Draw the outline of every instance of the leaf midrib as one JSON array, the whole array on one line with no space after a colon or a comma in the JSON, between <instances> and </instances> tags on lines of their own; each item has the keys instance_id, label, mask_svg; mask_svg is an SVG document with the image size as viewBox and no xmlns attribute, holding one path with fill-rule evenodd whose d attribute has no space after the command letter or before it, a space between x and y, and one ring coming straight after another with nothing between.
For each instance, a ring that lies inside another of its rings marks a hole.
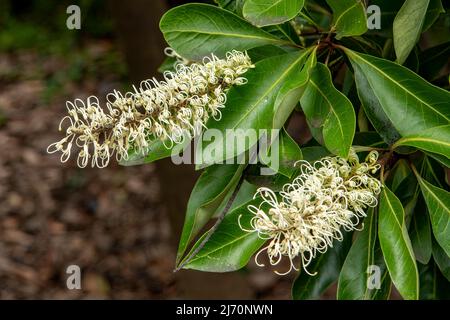
<instances>
[{"instance_id":1,"label":"leaf midrib","mask_svg":"<svg viewBox=\"0 0 450 320\"><path fill-rule=\"evenodd\" d=\"M448 146L450 146L450 143L443 141L430 138L420 137L406 137L408 138L403 138L399 140L396 144L398 145L403 144L406 142L414 141L433 142L436 144Z\"/></svg>"},{"instance_id":2,"label":"leaf midrib","mask_svg":"<svg viewBox=\"0 0 450 320\"><path fill-rule=\"evenodd\" d=\"M332 105L331 101L328 98L321 90L315 82L311 79L310 78L310 82L323 97L327 102L330 108L330 111L334 114L336 118L339 123L339 127L341 134L343 141L344 139L344 134L342 125L341 121L338 116L335 110Z\"/></svg>"},{"instance_id":3,"label":"leaf midrib","mask_svg":"<svg viewBox=\"0 0 450 320\"><path fill-rule=\"evenodd\" d=\"M246 34L227 33L211 32L212 31L195 30L188 29L180 30L176 29L166 30L166 34L174 32L183 33L195 33L207 35L222 36L228 36L240 38L249 38L253 39L266 40L277 43L285 43L285 41L278 39L275 37L270 37L269 35L266 37L250 35Z\"/></svg>"},{"instance_id":4,"label":"leaf midrib","mask_svg":"<svg viewBox=\"0 0 450 320\"><path fill-rule=\"evenodd\" d=\"M285 77L297 64L300 61L312 50L307 50L298 57L280 76L269 88L269 89L264 92L261 96L243 115L236 123L235 125L230 128L226 128L229 129L234 129L238 127L247 117L249 113L250 113L259 105L261 101L265 99L269 94Z\"/></svg>"}]
</instances>

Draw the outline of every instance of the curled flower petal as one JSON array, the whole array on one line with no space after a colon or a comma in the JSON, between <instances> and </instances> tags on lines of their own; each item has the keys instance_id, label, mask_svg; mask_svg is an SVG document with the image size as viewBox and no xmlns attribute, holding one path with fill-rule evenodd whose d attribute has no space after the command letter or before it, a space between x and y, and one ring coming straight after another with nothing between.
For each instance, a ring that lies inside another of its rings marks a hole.
<instances>
[{"instance_id":1,"label":"curled flower petal","mask_svg":"<svg viewBox=\"0 0 450 320\"><path fill-rule=\"evenodd\" d=\"M254 198L261 197L262 201L259 207L251 205L247 208L253 215L250 223L251 229L239 227L246 232L257 232L261 239L270 240L267 246L260 250L254 259L258 265L264 265L258 261L262 252L266 252L271 265L277 265L286 256L290 262L290 269L285 272L274 271L279 275L283 275L297 269L294 263L295 258L300 257L302 267L308 274L313 275L306 269L318 253L323 253L332 246L334 240L342 241L344 236L341 230L348 231L357 230L361 218L366 216L365 209L377 206L377 196L381 189L381 182L368 174L378 170L378 153L372 151L362 164L353 149L348 160L338 157L327 157L311 164L305 161L295 163L300 166L300 174L290 183L284 185L280 193L281 201L274 192L266 187L258 189ZM267 211L262 210L262 205L270 207Z\"/></svg>"},{"instance_id":2,"label":"curled flower petal","mask_svg":"<svg viewBox=\"0 0 450 320\"><path fill-rule=\"evenodd\" d=\"M141 82L139 88L133 87L133 92L122 93L116 90L106 95L106 107L102 108L97 97L91 96L85 101L78 99L66 103L68 115L61 120L59 130L66 132L66 137L48 147L48 151L52 153L58 151L62 152L61 162L69 160L72 141L79 149L78 165L85 168L90 160L92 165L102 168L107 166L111 157L115 156L116 160L127 159L129 147L142 154L148 151L148 141L152 138L159 138L168 149L175 144L183 143L185 137L191 138L198 135L210 117L218 121L223 117L220 109L225 107L226 93L232 85L240 85L246 82L241 75L253 66L247 53L236 51L229 52L223 60L213 55L204 58L202 64L194 63L188 65L189 61L182 58L173 49L167 48L166 54L177 59L174 72L168 71L163 73L164 80L149 79Z\"/></svg>"}]
</instances>

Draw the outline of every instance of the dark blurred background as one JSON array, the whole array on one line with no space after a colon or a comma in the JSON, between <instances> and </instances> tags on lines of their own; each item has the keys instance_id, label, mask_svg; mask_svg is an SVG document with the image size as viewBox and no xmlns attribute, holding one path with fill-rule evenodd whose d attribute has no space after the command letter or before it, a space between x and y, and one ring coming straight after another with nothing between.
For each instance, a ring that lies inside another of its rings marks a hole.
<instances>
[{"instance_id":1,"label":"dark blurred background","mask_svg":"<svg viewBox=\"0 0 450 320\"><path fill-rule=\"evenodd\" d=\"M145 0L20 1L16 0L0 0L0 299L107 298L259 298L289 298L292 276L278 277L269 270L258 268L252 263L242 271L225 274L214 274L189 271L173 272L176 248L183 221L187 199L198 174L190 166L175 166L169 160L136 167L122 167L112 162L107 169L77 168L75 158L61 165L59 156L46 154L46 146L62 137L57 130L60 119L66 112L65 101L96 95L102 99L113 89L126 90L143 79L158 75L156 71L163 58L164 41L158 29L158 22L163 12L183 1ZM82 272L82 290L68 290L66 286L66 267L73 264L79 265ZM77 4L81 10L81 30L69 30L66 26L67 6Z\"/></svg>"}]
</instances>

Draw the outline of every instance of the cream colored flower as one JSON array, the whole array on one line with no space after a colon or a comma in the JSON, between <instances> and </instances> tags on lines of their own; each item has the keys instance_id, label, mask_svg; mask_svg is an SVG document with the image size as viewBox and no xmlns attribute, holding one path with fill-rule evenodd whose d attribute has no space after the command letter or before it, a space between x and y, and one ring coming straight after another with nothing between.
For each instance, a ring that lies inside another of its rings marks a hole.
<instances>
[{"instance_id":1,"label":"cream colored flower","mask_svg":"<svg viewBox=\"0 0 450 320\"><path fill-rule=\"evenodd\" d=\"M361 217L366 217L365 209L377 206L377 196L381 190L381 183L375 178L371 176L380 168L377 162L378 154L374 151L369 154L365 162L361 163L352 149L348 160L338 157L327 157L317 161L312 165L305 161L300 161L300 174L290 183L285 185L278 199L274 192L267 188L260 188L254 196L264 199L258 207L251 205L247 208L255 215L251 220L251 230L240 227L244 230L250 232L257 232L261 239L268 239L268 244L257 253L255 260L259 266L264 266L257 261L261 253L266 251L271 265L277 265L283 257L287 257L291 265L287 272L277 274L287 274L293 269L298 270L293 262L296 257L300 257L303 269L310 274L307 270L308 266L318 253L323 253L332 246L334 240L342 241L343 237L342 230L349 231L356 229ZM263 210L268 204L269 210Z\"/></svg>"},{"instance_id":2,"label":"cream colored flower","mask_svg":"<svg viewBox=\"0 0 450 320\"><path fill-rule=\"evenodd\" d=\"M165 71L163 81L152 79L143 81L139 88L133 87L135 91L124 94L115 91L107 95L106 108L101 108L97 97L91 96L85 101L77 99L73 102L67 102L68 115L61 120L59 131L65 130L65 137L49 146L47 150L49 153L62 152L61 161L68 161L73 145L79 148L77 164L81 167L86 167L90 161L92 166L103 167L107 166L111 157L115 155L117 161L128 158L128 149L133 148L138 152L145 154L152 139L161 139L169 149L173 144L181 143L185 137L191 138L200 133L210 117L216 120L221 119L221 109L225 107L227 90L234 85L243 85L247 81L242 75L253 66L247 54L237 51L228 52L225 59L219 59L213 55L204 58L202 63L183 64L184 60L170 49L167 53L177 58L179 62L175 66L175 72Z\"/></svg>"}]
</instances>

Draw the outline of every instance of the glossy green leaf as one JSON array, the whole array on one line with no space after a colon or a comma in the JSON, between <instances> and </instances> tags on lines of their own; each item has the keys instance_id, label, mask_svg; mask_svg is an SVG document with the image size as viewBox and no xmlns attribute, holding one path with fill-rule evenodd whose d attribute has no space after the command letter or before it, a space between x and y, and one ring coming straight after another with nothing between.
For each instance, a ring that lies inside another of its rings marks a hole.
<instances>
[{"instance_id":1,"label":"glossy green leaf","mask_svg":"<svg viewBox=\"0 0 450 320\"><path fill-rule=\"evenodd\" d=\"M289 117L298 103L306 87L306 85L310 78L312 70L316 66L317 60L316 53L318 47L314 47L306 50L311 52L304 64L299 74L293 74L285 80L278 93L277 94L274 105L274 116L272 126L274 128L280 128L284 126L286 121Z\"/></svg>"},{"instance_id":2,"label":"glossy green leaf","mask_svg":"<svg viewBox=\"0 0 450 320\"><path fill-rule=\"evenodd\" d=\"M410 300L419 298L419 284L417 267L413 251L406 227L404 210L400 201L386 186L383 186L382 191L380 196L378 232L380 244L389 273L395 286L404 299Z\"/></svg>"},{"instance_id":3,"label":"glossy green leaf","mask_svg":"<svg viewBox=\"0 0 450 320\"><path fill-rule=\"evenodd\" d=\"M190 243L198 233L212 217L223 201L229 191L234 189L243 172L244 165L233 165L217 165L207 168L198 179L191 193L187 206L185 220L179 244L177 255L177 261L179 261Z\"/></svg>"},{"instance_id":4,"label":"glossy green leaf","mask_svg":"<svg viewBox=\"0 0 450 320\"><path fill-rule=\"evenodd\" d=\"M430 223L426 206L423 198L419 197L413 213L410 225L410 230L409 232L412 245L416 260L423 264L429 263L431 257L432 251L432 243L431 230Z\"/></svg>"},{"instance_id":5,"label":"glossy green leaf","mask_svg":"<svg viewBox=\"0 0 450 320\"><path fill-rule=\"evenodd\" d=\"M399 140L395 143L394 147L402 146L403 145L416 147L420 149L442 155L450 159L450 124L441 126L433 127L416 134L404 137Z\"/></svg>"},{"instance_id":6,"label":"glossy green leaf","mask_svg":"<svg viewBox=\"0 0 450 320\"><path fill-rule=\"evenodd\" d=\"M374 213L374 209L370 209L364 221L364 228L357 236L344 262L339 278L337 294L337 299L344 300L356 300L387 299L390 293L391 281L377 241L377 217ZM380 284L379 288L373 287L372 278L376 274L372 274L372 270L373 266L379 267L379 274Z\"/></svg>"},{"instance_id":7,"label":"glossy green leaf","mask_svg":"<svg viewBox=\"0 0 450 320\"><path fill-rule=\"evenodd\" d=\"M279 24L292 19L300 12L304 4L304 0L246 0L243 9L243 14L246 19L257 26L263 26Z\"/></svg>"},{"instance_id":8,"label":"glossy green leaf","mask_svg":"<svg viewBox=\"0 0 450 320\"><path fill-rule=\"evenodd\" d=\"M248 202L252 200L257 190L257 187L248 182L249 181L244 180L241 185L237 194L228 211L230 211L230 212ZM227 198L216 211L216 215L214 216L217 216L221 214L224 207L227 203L228 203ZM229 190L228 193L232 193L235 191L233 190Z\"/></svg>"},{"instance_id":9,"label":"glossy green leaf","mask_svg":"<svg viewBox=\"0 0 450 320\"><path fill-rule=\"evenodd\" d=\"M450 281L450 258L442 248L435 242L433 242L432 251L433 257L443 276L449 281Z\"/></svg>"},{"instance_id":10,"label":"glossy green leaf","mask_svg":"<svg viewBox=\"0 0 450 320\"><path fill-rule=\"evenodd\" d=\"M366 11L363 1L359 0L327 0L327 2L332 9L333 13L333 19L332 28L336 31L336 35L337 39L348 36L355 36L364 34L367 30Z\"/></svg>"},{"instance_id":11,"label":"glossy green leaf","mask_svg":"<svg viewBox=\"0 0 450 320\"><path fill-rule=\"evenodd\" d=\"M275 101L282 87L289 81L300 79L297 83L300 88L307 80L301 71L304 65L305 61L311 50L306 50L269 58L256 63L254 69L249 70L245 75L249 82L245 85L231 88L228 94L226 105L221 121L209 121L206 127L217 129L217 135L209 141L204 142L202 150L203 154L201 158L205 164L219 163L225 160L236 156L244 151L234 147L238 140L247 149L255 145L258 140L265 134L270 137L270 129L278 129L282 127L290 113L284 114L285 118L279 121L281 125L277 126L273 125L275 114ZM284 110L293 110L298 99L290 104L285 106Z\"/></svg>"},{"instance_id":12,"label":"glossy green leaf","mask_svg":"<svg viewBox=\"0 0 450 320\"><path fill-rule=\"evenodd\" d=\"M319 299L323 292L338 279L340 269L351 245L351 239L352 233L345 233L342 242L335 240L332 247L328 249L325 253L321 254L313 260L306 270L311 273L316 275L312 276L301 270L293 284L292 291L292 298L298 300Z\"/></svg>"},{"instance_id":13,"label":"glossy green leaf","mask_svg":"<svg viewBox=\"0 0 450 320\"><path fill-rule=\"evenodd\" d=\"M450 256L450 193L443 189L437 187L418 176L418 180L427 206L434 235L440 246L444 249L448 256Z\"/></svg>"},{"instance_id":14,"label":"glossy green leaf","mask_svg":"<svg viewBox=\"0 0 450 320\"><path fill-rule=\"evenodd\" d=\"M440 14L445 12L445 9L443 8L441 0L430 0L425 18L425 20L423 24L422 31L423 32L427 31L434 23L438 18Z\"/></svg>"},{"instance_id":15,"label":"glossy green leaf","mask_svg":"<svg viewBox=\"0 0 450 320\"><path fill-rule=\"evenodd\" d=\"M393 25L393 32L394 46L398 63L403 64L406 60L419 39L424 23L427 10L430 0L406 0L396 16Z\"/></svg>"},{"instance_id":16,"label":"glossy green leaf","mask_svg":"<svg viewBox=\"0 0 450 320\"><path fill-rule=\"evenodd\" d=\"M268 158L269 165L274 171L284 175L289 178L291 178L296 169L294 165L297 161L302 160L302 153L298 145L289 135L283 127L276 139L276 143L272 142L271 147L269 151Z\"/></svg>"},{"instance_id":17,"label":"glossy green leaf","mask_svg":"<svg viewBox=\"0 0 450 320\"><path fill-rule=\"evenodd\" d=\"M186 146L190 143L190 139L186 138L182 144L176 145L171 146L170 148L166 147L162 141L158 139L156 139L149 143L149 147L145 153L136 152L134 149L129 150L128 155L128 159L124 160L123 158L119 163L120 165L127 166L141 165L142 164L151 163L157 160L180 154ZM165 143L170 146L169 142Z\"/></svg>"},{"instance_id":18,"label":"glossy green leaf","mask_svg":"<svg viewBox=\"0 0 450 320\"><path fill-rule=\"evenodd\" d=\"M215 6L204 4L188 4L176 7L166 12L160 22L160 28L167 42L176 52L184 57L194 60L199 60L212 53L222 58L229 51L234 50L238 50L242 51L259 46L273 44L286 44L286 40L281 40L270 34L252 25L239 17L228 11Z\"/></svg>"},{"instance_id":19,"label":"glossy green leaf","mask_svg":"<svg viewBox=\"0 0 450 320\"><path fill-rule=\"evenodd\" d=\"M354 65L355 75L355 80L357 88L357 92L365 114L377 132L383 139L389 145L400 139L400 135L389 118L388 117L382 107L369 82L360 68L356 65Z\"/></svg>"},{"instance_id":20,"label":"glossy green leaf","mask_svg":"<svg viewBox=\"0 0 450 320\"><path fill-rule=\"evenodd\" d=\"M334 154L347 158L353 140L356 124L356 118L353 107L349 99L334 87L329 69L323 64L318 64L311 73L311 77L301 99L301 105L313 134L315 133L316 140L321 140L317 135L323 136L324 145Z\"/></svg>"},{"instance_id":21,"label":"glossy green leaf","mask_svg":"<svg viewBox=\"0 0 450 320\"><path fill-rule=\"evenodd\" d=\"M253 215L247 208L248 205L259 205L262 199L258 198L239 207L227 214L222 222L205 245L192 260L185 265L184 269L192 269L213 272L225 272L237 270L246 265L252 256L266 241L261 239L256 232L248 232L244 231L239 227L239 221L245 229L251 229L250 222ZM201 237L191 251L195 249L203 239Z\"/></svg>"},{"instance_id":22,"label":"glossy green leaf","mask_svg":"<svg viewBox=\"0 0 450 320\"><path fill-rule=\"evenodd\" d=\"M399 133L403 136L418 134L429 128L448 124L450 120L450 93L429 83L406 68L390 61L344 49L350 59L356 73L361 74L367 81L367 83L373 93L379 107Z\"/></svg>"}]
</instances>

